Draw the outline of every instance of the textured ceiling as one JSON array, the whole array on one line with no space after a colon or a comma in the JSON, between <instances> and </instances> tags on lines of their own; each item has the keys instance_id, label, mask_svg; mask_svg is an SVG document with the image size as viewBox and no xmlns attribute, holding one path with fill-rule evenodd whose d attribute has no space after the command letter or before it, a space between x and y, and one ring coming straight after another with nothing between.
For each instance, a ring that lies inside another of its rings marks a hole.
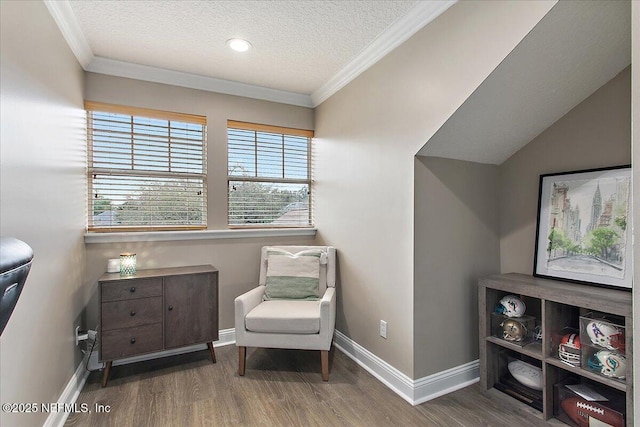
<instances>
[{"instance_id":1,"label":"textured ceiling","mask_svg":"<svg viewBox=\"0 0 640 427\"><path fill-rule=\"evenodd\" d=\"M111 1L69 1L82 32L95 56L298 93L310 94L331 78L393 23L409 11L417 1ZM249 40L254 48L243 54L232 51L226 46L226 40L237 37Z\"/></svg>"},{"instance_id":2,"label":"textured ceiling","mask_svg":"<svg viewBox=\"0 0 640 427\"><path fill-rule=\"evenodd\" d=\"M624 1L560 1L551 10L422 148L418 154L499 165L630 64L631 60L631 21L630 2Z\"/></svg>"}]
</instances>

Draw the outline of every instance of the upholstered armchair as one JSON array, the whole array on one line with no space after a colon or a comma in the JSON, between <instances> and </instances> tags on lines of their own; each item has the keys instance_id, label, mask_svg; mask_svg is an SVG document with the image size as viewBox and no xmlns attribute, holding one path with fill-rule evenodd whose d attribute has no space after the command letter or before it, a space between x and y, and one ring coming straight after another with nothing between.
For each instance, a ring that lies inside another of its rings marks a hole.
<instances>
[{"instance_id":1,"label":"upholstered armchair","mask_svg":"<svg viewBox=\"0 0 640 427\"><path fill-rule=\"evenodd\" d=\"M335 277L336 249L329 246L276 246L262 248L259 283L257 287L240 296L235 299L235 320L236 342L239 352L239 376L245 376L246 347L317 350L321 352L322 379L328 382L329 372L328 356L332 341L335 325L336 306Z\"/></svg>"}]
</instances>

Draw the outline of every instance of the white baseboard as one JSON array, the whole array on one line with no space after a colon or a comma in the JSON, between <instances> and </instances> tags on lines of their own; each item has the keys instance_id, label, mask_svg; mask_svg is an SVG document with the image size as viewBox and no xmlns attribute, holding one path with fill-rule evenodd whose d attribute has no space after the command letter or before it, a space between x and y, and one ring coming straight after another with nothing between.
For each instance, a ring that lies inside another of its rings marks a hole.
<instances>
[{"instance_id":1,"label":"white baseboard","mask_svg":"<svg viewBox=\"0 0 640 427\"><path fill-rule=\"evenodd\" d=\"M75 371L59 398L57 402L61 407L63 404L74 405L88 377L89 373L85 368L89 356L86 355ZM113 366L147 360L179 354L202 350L207 348L206 344L201 344L149 354L114 361ZM66 421L70 413L69 411L51 412L43 426L44 427L62 427ZM219 331L219 340L214 342L214 347L218 347L235 344L235 329L231 328Z\"/></svg>"},{"instance_id":2,"label":"white baseboard","mask_svg":"<svg viewBox=\"0 0 640 427\"><path fill-rule=\"evenodd\" d=\"M379 380L410 404L417 405L467 386L479 381L479 364L478 360L412 381L412 379L340 332L336 330L334 334L334 345L340 350Z\"/></svg>"},{"instance_id":3,"label":"white baseboard","mask_svg":"<svg viewBox=\"0 0 640 427\"><path fill-rule=\"evenodd\" d=\"M479 360L475 360L465 364L434 374L429 375L413 381L414 391L412 404L417 405L463 388L480 381L479 380Z\"/></svg>"},{"instance_id":4,"label":"white baseboard","mask_svg":"<svg viewBox=\"0 0 640 427\"><path fill-rule=\"evenodd\" d=\"M392 390L408 402L413 404L413 381L407 376L345 335L335 329L333 344L340 350Z\"/></svg>"},{"instance_id":5,"label":"white baseboard","mask_svg":"<svg viewBox=\"0 0 640 427\"><path fill-rule=\"evenodd\" d=\"M60 406L74 404L76 401L87 379L89 372L85 368L85 364L87 363L88 355L85 355L81 362L74 373L61 394L57 402ZM70 412L63 410L62 411L52 412L51 411L42 427L46 427L63 426L69 416Z\"/></svg>"}]
</instances>

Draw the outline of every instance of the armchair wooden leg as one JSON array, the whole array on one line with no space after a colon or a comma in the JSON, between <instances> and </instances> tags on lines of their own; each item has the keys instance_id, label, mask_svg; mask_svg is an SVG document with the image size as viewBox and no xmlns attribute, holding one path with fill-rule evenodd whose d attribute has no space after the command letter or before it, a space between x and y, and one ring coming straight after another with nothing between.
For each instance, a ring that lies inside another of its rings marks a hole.
<instances>
[{"instance_id":1,"label":"armchair wooden leg","mask_svg":"<svg viewBox=\"0 0 640 427\"><path fill-rule=\"evenodd\" d=\"M329 351L321 350L321 354L322 376L322 380L324 381L328 381L329 377Z\"/></svg>"},{"instance_id":2,"label":"armchair wooden leg","mask_svg":"<svg viewBox=\"0 0 640 427\"><path fill-rule=\"evenodd\" d=\"M239 346L238 349L239 350L238 357L239 355L238 364L238 372L239 376L244 376L245 374L246 351L246 346Z\"/></svg>"}]
</instances>

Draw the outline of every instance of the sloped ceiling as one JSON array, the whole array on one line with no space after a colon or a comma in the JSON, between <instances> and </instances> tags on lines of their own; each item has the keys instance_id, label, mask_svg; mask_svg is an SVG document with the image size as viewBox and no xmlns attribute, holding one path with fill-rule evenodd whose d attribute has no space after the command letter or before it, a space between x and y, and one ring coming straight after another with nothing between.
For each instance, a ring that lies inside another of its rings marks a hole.
<instances>
[{"instance_id":1,"label":"sloped ceiling","mask_svg":"<svg viewBox=\"0 0 640 427\"><path fill-rule=\"evenodd\" d=\"M501 164L512 155L630 64L631 60L630 1L560 1L554 7L432 137L417 154L491 164Z\"/></svg>"}]
</instances>

